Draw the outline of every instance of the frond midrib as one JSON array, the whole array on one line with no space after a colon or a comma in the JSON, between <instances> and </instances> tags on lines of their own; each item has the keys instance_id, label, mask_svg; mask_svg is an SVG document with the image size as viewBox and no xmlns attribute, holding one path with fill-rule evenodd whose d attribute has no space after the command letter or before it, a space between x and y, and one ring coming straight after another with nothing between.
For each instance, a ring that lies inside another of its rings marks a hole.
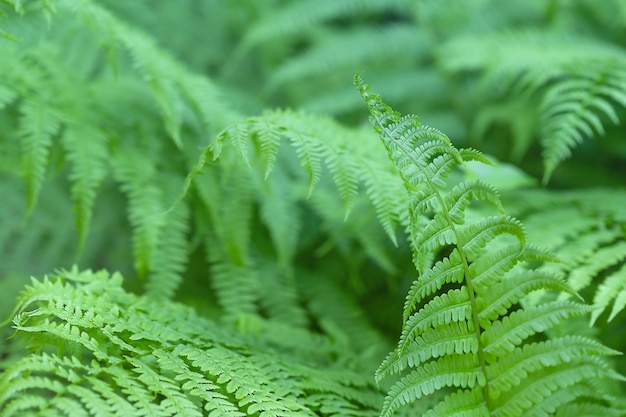
<instances>
[{"instance_id":1,"label":"frond midrib","mask_svg":"<svg viewBox=\"0 0 626 417\"><path fill-rule=\"evenodd\" d=\"M414 166L418 168L422 173L428 184L434 192L439 203L442 208L441 212L444 216L452 232L456 238L455 245L461 259L464 271L465 283L467 287L471 309L472 322L475 336L477 340L477 355L481 371L485 376L488 375L485 355L481 339L480 326L478 314L478 306L476 301L475 292L471 278L468 259L463 249L460 233L458 233L446 207L444 196L439 191L437 186L432 182L430 177L422 165L415 156L415 152L404 143L396 140L396 145L400 147L405 154L409 156ZM481 388L487 409L491 410L490 403L489 386L486 382ZM377 124L382 131L386 130L377 119Z\"/></svg>"}]
</instances>

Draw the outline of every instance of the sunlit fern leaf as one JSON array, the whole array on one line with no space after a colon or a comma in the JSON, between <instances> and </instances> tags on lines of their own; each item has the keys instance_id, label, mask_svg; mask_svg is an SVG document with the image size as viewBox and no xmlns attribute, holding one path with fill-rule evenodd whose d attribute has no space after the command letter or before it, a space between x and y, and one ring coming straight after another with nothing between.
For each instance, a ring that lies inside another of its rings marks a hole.
<instances>
[{"instance_id":1,"label":"sunlit fern leaf","mask_svg":"<svg viewBox=\"0 0 626 417\"><path fill-rule=\"evenodd\" d=\"M563 408L559 410L555 417L562 417L584 415L590 417L601 417L613 414L614 413L612 409L606 406L601 405L592 403L584 403L580 404L573 404L569 406ZM584 390L588 388L585 386L580 387Z\"/></svg>"},{"instance_id":2,"label":"sunlit fern leaf","mask_svg":"<svg viewBox=\"0 0 626 417\"><path fill-rule=\"evenodd\" d=\"M478 288L486 291L489 287L498 283L500 277L510 271L518 264L524 262L556 262L557 258L552 253L533 244L530 243L523 248L518 244L507 245L495 251L497 257L492 260L483 257L478 259L471 264L469 268L470 272L474 277L475 283ZM537 275L531 275L536 278L543 277L548 279L548 275L543 275L537 271ZM553 278L559 280L558 275L553 274ZM519 270L515 273L521 273Z\"/></svg>"},{"instance_id":3,"label":"sunlit fern leaf","mask_svg":"<svg viewBox=\"0 0 626 417\"><path fill-rule=\"evenodd\" d=\"M624 296L621 292L621 278L626 260L623 255L624 249L624 226L626 219L623 208L626 203L626 194L621 189L585 189L562 192L530 190L518 191L515 198L510 195L506 197L508 207L517 211L525 220L531 240L540 241L560 258L562 262L543 265L542 269L564 276L569 285L577 290L585 292L585 297L593 301L595 309L591 316L592 323L599 319L602 314L610 309L609 315L612 319L623 310ZM563 292L560 299L569 298ZM559 227L567 223L567 228Z\"/></svg>"},{"instance_id":4,"label":"sunlit fern leaf","mask_svg":"<svg viewBox=\"0 0 626 417\"><path fill-rule=\"evenodd\" d=\"M273 170L276 163L281 136L283 129L279 126L264 118L255 118L251 120L251 131L258 139L259 153L263 161L264 169L264 178L267 179Z\"/></svg>"},{"instance_id":5,"label":"sunlit fern leaf","mask_svg":"<svg viewBox=\"0 0 626 417\"><path fill-rule=\"evenodd\" d=\"M427 363L429 359L453 354L474 353L478 352L478 345L472 329L467 325L468 309L463 306L455 306L458 313L456 313L457 321L449 321L435 326L425 326L423 331L418 330L421 335L414 337L412 329L404 328L398 348L387 356L375 374L377 380L380 381L392 375L401 373L410 368L417 368Z\"/></svg>"},{"instance_id":6,"label":"sunlit fern leaf","mask_svg":"<svg viewBox=\"0 0 626 417\"><path fill-rule=\"evenodd\" d=\"M485 384L484 376L480 373L480 368L476 354L462 354L460 355L450 355L443 359L431 362L417 368L399 381L391 388L383 406L381 417L388 417L394 414L397 409L430 394L444 387L459 387L466 388Z\"/></svg>"},{"instance_id":7,"label":"sunlit fern leaf","mask_svg":"<svg viewBox=\"0 0 626 417\"><path fill-rule=\"evenodd\" d=\"M510 363L506 364L509 369L505 369L502 363L495 363L490 368L490 372L497 376L491 380L491 386L494 396L498 397L500 392L510 390L513 386L518 386L523 379L527 377L529 373L539 370L544 367L548 367L579 360L588 355L613 355L617 353L597 342L580 336L567 336L561 339L551 340L544 343L535 343L524 345L521 349L517 349L510 353ZM555 351L559 355L553 355Z\"/></svg>"},{"instance_id":8,"label":"sunlit fern leaf","mask_svg":"<svg viewBox=\"0 0 626 417\"><path fill-rule=\"evenodd\" d=\"M156 357L162 369L172 372L176 375L175 380L182 382L182 389L187 390L194 396L205 402L204 409L210 413L209 415L218 415L226 417L244 417L246 414L229 401L228 396L221 392L220 387L213 380L198 372L192 367L178 356L166 351L155 352Z\"/></svg>"},{"instance_id":9,"label":"sunlit fern leaf","mask_svg":"<svg viewBox=\"0 0 626 417\"><path fill-rule=\"evenodd\" d=\"M405 301L403 317L403 323L406 323L412 313L413 314L419 303L429 295L435 293L447 283L461 283L464 278L464 266L458 250L453 249L452 253L447 257L441 260L436 263L422 275L420 279L413 282Z\"/></svg>"},{"instance_id":10,"label":"sunlit fern leaf","mask_svg":"<svg viewBox=\"0 0 626 417\"><path fill-rule=\"evenodd\" d=\"M290 141L296 152L302 167L309 177L308 184L309 182L307 196L310 196L320 179L322 173L321 156L321 149L319 144L315 138L299 132L286 131L285 135Z\"/></svg>"},{"instance_id":11,"label":"sunlit fern leaf","mask_svg":"<svg viewBox=\"0 0 626 417\"><path fill-rule=\"evenodd\" d=\"M519 344L530 336L544 331L566 319L590 313L591 308L576 303L565 301L553 301L511 312L499 320L490 323L481 334L481 339L485 346L485 353L499 357L506 355L516 348Z\"/></svg>"},{"instance_id":12,"label":"sunlit fern leaf","mask_svg":"<svg viewBox=\"0 0 626 417\"><path fill-rule=\"evenodd\" d=\"M599 248L581 265L570 273L569 280L570 284L574 289L579 290L590 285L594 277L599 274L602 270L607 269L615 265L623 264L626 257L626 241L621 241L609 246Z\"/></svg>"},{"instance_id":13,"label":"sunlit fern leaf","mask_svg":"<svg viewBox=\"0 0 626 417\"><path fill-rule=\"evenodd\" d=\"M404 324L398 345L381 364L376 374L377 382L392 375L399 375L400 379L389 390L380 416L388 417L402 407L439 391L445 398L424 415L436 415L440 410L455 416L460 406L474 415L495 415L520 416L529 410L554 410L582 399L577 395L561 395L569 387L592 380L622 379L601 357L617 353L589 339L577 339L585 348L558 355L551 344L568 344L570 339L548 337L548 331L567 319L587 314L593 308L571 301L551 301L535 305L526 305L525 299L534 291L555 290L575 294L556 274L528 267L528 261L548 262L552 258L548 252L529 244L521 222L503 213L497 216L475 217L466 225L469 195L459 190L477 188L471 199L484 199L502 213L502 209L497 192L480 188L480 183L465 182L450 188L448 177L453 169L468 160L486 161L477 150L456 150L445 135L436 129L423 127L416 116L401 116L387 105L356 76L355 83L369 110L371 124L380 135L410 194L410 211L419 215L410 217L412 230L410 237L414 252L435 254L446 248L450 254L430 267L425 263L416 265L425 267L409 292L403 315ZM600 390L589 390L589 397L599 405L606 400ZM519 383L498 384L499 377L504 381L524 379ZM539 360L535 351L544 352L548 356ZM543 340L532 344L536 336Z\"/></svg>"},{"instance_id":14,"label":"sunlit fern leaf","mask_svg":"<svg viewBox=\"0 0 626 417\"><path fill-rule=\"evenodd\" d=\"M567 284L546 271L526 271L512 276L507 280L493 285L497 286L493 292L486 291L482 301L484 306L479 316L480 323L487 323L494 320L499 316L506 314L506 311L512 307L515 302L534 291L542 289L548 289L565 292L577 296ZM488 289L485 285L484 290Z\"/></svg>"},{"instance_id":15,"label":"sunlit fern leaf","mask_svg":"<svg viewBox=\"0 0 626 417\"><path fill-rule=\"evenodd\" d=\"M235 124L229 127L219 135L218 141L222 142L228 139L230 143L232 143L234 149L238 156L250 167L250 159L248 147L248 127L246 122Z\"/></svg>"},{"instance_id":16,"label":"sunlit fern leaf","mask_svg":"<svg viewBox=\"0 0 626 417\"><path fill-rule=\"evenodd\" d=\"M355 174L358 169L354 165L354 161L349 157L347 149L339 147L335 147L331 145L322 150L325 154L325 162L333 177L334 182L337 186L341 200L343 202L345 214L344 219L347 219L354 205L358 192L358 183Z\"/></svg>"},{"instance_id":17,"label":"sunlit fern leaf","mask_svg":"<svg viewBox=\"0 0 626 417\"><path fill-rule=\"evenodd\" d=\"M612 320L619 312L623 310L626 305L626 265L622 262L620 267L607 275L599 286L594 296L593 303L598 308L592 312L591 323L595 322L608 306L613 302L613 306L609 315L608 320Z\"/></svg>"},{"instance_id":18,"label":"sunlit fern leaf","mask_svg":"<svg viewBox=\"0 0 626 417\"><path fill-rule=\"evenodd\" d=\"M424 335L426 331L432 327L435 328L453 322L465 322L471 318L471 306L466 287L462 287L459 289L454 289L435 297L426 304L417 312L411 315L409 319L403 324L403 328L399 343L398 348L400 354L404 353L407 345L412 343L416 335L420 334ZM442 339L445 338L441 332L438 336Z\"/></svg>"}]
</instances>

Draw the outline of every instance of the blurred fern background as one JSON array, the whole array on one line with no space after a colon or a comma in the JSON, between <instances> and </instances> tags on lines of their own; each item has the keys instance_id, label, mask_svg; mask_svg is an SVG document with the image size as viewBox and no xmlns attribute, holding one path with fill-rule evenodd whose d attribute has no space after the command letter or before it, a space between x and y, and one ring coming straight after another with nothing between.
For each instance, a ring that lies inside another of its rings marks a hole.
<instances>
[{"instance_id":1,"label":"blurred fern background","mask_svg":"<svg viewBox=\"0 0 626 417\"><path fill-rule=\"evenodd\" d=\"M181 302L229 333L219 341L242 336L247 346L275 349L296 361L313 356L308 366L355 372L344 381L337 375L337 395L351 404L345 406L321 396L303 403L321 415L377 415L383 398L373 384L373 372L400 335L403 300L416 275L406 234L408 201L403 183L367 121L367 112L351 81L358 71L398 112L419 114L423 122L445 132L457 147L475 147L498 163L488 169L470 164L454 175L480 179L500 189L505 210L523 221L530 239L553 251L564 262L551 266L594 308L590 317L577 321L578 331L592 335L614 350L626 351L626 193L626 1L532 0L522 2L426 0L268 0L260 1L178 0L174 2L102 0L1 0L0 17L0 314L9 320L19 293L31 280L64 269L120 271L125 291L162 303ZM27 355L8 324L0 328L0 373ZM626 374L626 361L617 356L614 368ZM615 395L626 399L621 386Z\"/></svg>"}]
</instances>

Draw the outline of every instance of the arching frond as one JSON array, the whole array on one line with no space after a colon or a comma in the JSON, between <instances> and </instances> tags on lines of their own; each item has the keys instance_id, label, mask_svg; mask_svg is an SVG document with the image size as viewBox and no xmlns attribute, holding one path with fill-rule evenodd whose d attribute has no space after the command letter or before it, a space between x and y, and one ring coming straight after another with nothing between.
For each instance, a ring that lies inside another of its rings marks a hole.
<instances>
[{"instance_id":1,"label":"arching frond","mask_svg":"<svg viewBox=\"0 0 626 417\"><path fill-rule=\"evenodd\" d=\"M557 165L571 154L572 149L586 139L604 133L607 120L615 124L619 123L618 113L626 106L626 79L623 69L626 57L623 49L603 40L562 31L527 30L459 38L450 42L440 51L445 67L454 72L483 71L482 83L484 87L496 86L506 94L509 90L525 96L539 95L541 102L538 112L537 123L537 133L543 146L544 182L548 181Z\"/></svg>"},{"instance_id":2,"label":"arching frond","mask_svg":"<svg viewBox=\"0 0 626 417\"><path fill-rule=\"evenodd\" d=\"M417 116L402 116L387 105L356 76L355 83L370 112L370 121L388 150L389 157L398 168L410 195L410 212L428 216L425 222L417 217L411 217L413 232L410 237L414 252L437 254L440 250L449 248L450 254L423 271L411 288L405 305L403 330L396 348L381 364L376 374L377 382L394 374L401 377L389 390L380 415L389 416L402 407L442 390L444 400L425 414L436 415L441 410L451 414L460 404L474 415L520 415L532 408L554 410L581 399L577 396L562 396L563 391L584 381L623 378L610 369L601 357L617 353L592 340L578 337L579 349L573 349L560 356L552 344L570 343L569 339L550 339L532 344L535 336L547 337L549 329L568 319L588 313L592 308L573 301L555 301L526 306L525 301L530 293L537 290L556 290L571 294L575 292L552 273L531 268L527 260L550 260L546 252L526 243L527 238L521 222L504 214L475 219L466 225L467 210L472 198L483 198L502 211L498 195L490 189L481 188L481 184L464 182L451 188L448 182L454 168L469 160L485 160L476 150L456 150L443 132L422 125ZM586 393L598 404L603 404L604 397L600 389ZM450 395L447 387L460 390ZM469 194L459 190L476 190Z\"/></svg>"}]
</instances>

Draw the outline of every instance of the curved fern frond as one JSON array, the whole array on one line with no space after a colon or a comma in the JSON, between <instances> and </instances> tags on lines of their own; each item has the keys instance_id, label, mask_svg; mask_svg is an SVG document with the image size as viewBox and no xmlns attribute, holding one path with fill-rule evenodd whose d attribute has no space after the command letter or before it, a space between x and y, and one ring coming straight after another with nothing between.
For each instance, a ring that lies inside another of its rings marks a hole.
<instances>
[{"instance_id":1,"label":"curved fern frond","mask_svg":"<svg viewBox=\"0 0 626 417\"><path fill-rule=\"evenodd\" d=\"M525 96L540 95L538 117L530 115L530 120L537 118L537 133L543 146L544 182L548 181L557 165L571 155L571 150L585 139L604 133L607 120L615 124L619 123L618 112L626 106L626 74L623 69L626 62L626 53L616 45L598 39L565 32L527 30L513 32L464 37L451 41L440 51L446 68L456 72L483 70L482 86L497 86L501 92L512 91ZM517 143L518 149L529 148L527 144ZM527 131L519 139L529 136Z\"/></svg>"},{"instance_id":2,"label":"curved fern frond","mask_svg":"<svg viewBox=\"0 0 626 417\"><path fill-rule=\"evenodd\" d=\"M27 188L27 193L28 207L30 212L35 207L43 179L48 160L49 150L52 145L52 139L58 132L62 122L42 103L34 102L25 102L20 108L22 115L20 122L20 135L22 139L22 156L21 160L22 172Z\"/></svg>"},{"instance_id":3,"label":"curved fern frond","mask_svg":"<svg viewBox=\"0 0 626 417\"><path fill-rule=\"evenodd\" d=\"M607 318L614 319L623 309L624 268L626 264L624 229L626 219L623 208L626 203L626 193L619 189L582 189L565 192L548 192L544 190L518 190L514 199L511 195L506 195L507 205L518 210L518 216L523 216L532 240L541 241L563 261L559 263L543 265L542 269L564 276L570 288L584 293L593 303L595 309L590 317L593 324L605 311L610 310ZM561 294L560 299L568 298L566 294ZM567 228L559 227L567 223Z\"/></svg>"},{"instance_id":4,"label":"curved fern frond","mask_svg":"<svg viewBox=\"0 0 626 417\"><path fill-rule=\"evenodd\" d=\"M581 70L581 63L572 63L571 77L550 87L544 95L540 110L543 120L540 134L544 150L544 182L549 178L557 165L563 160L569 156L573 147L579 144L586 138L594 137L594 132L600 135L604 134L604 118L615 124L619 123L615 103L619 104L622 108L626 108L626 72L623 67L623 62L617 61L607 62L585 62Z\"/></svg>"},{"instance_id":5,"label":"curved fern frond","mask_svg":"<svg viewBox=\"0 0 626 417\"><path fill-rule=\"evenodd\" d=\"M344 206L345 217L347 218L354 204L362 183L365 191L376 211L380 222L391 240L396 243L396 229L402 216L402 208L405 203L406 195L400 192L402 188L388 161L380 157L380 146L372 135L366 132L350 130L328 118L283 110L267 112L262 116L248 118L223 130L211 144L207 146L186 179L182 194L187 192L194 180L208 164L210 160L221 158L225 146L232 147L237 155L248 165L261 164L266 180L275 168L282 141L289 143L293 149L301 167L308 176L308 189L306 195L309 198L327 169L330 173Z\"/></svg>"},{"instance_id":6,"label":"curved fern frond","mask_svg":"<svg viewBox=\"0 0 626 417\"><path fill-rule=\"evenodd\" d=\"M410 239L417 257L449 253L429 268L425 262L416 264L420 275L411 288L405 304L403 330L397 347L380 366L376 374L377 382L392 375L401 375L389 390L380 416L388 417L404 406L434 394L442 396L440 402L424 415L459 415L461 409L466 410L462 415L528 415L529 410L549 409L553 411L581 400L581 395L562 395L570 387L596 380L623 379L602 358L617 353L590 339L561 337L550 338L547 331L567 319L589 313L592 308L573 301L554 301L533 305L528 302L529 295L537 290L575 293L556 274L532 268L528 261L551 261L548 253L528 243L522 222L504 214L468 220L467 209L472 199L483 199L502 212L498 193L480 183L449 184L453 169L470 160L485 161L477 150L456 150L444 133L421 124L417 116L402 116L387 105L356 76L355 83L370 112L370 121L388 150L389 157L399 170L410 198ZM606 399L599 389L590 389L585 396L601 406ZM560 356L553 347L571 343L572 349ZM580 348L574 348L574 339Z\"/></svg>"}]
</instances>

